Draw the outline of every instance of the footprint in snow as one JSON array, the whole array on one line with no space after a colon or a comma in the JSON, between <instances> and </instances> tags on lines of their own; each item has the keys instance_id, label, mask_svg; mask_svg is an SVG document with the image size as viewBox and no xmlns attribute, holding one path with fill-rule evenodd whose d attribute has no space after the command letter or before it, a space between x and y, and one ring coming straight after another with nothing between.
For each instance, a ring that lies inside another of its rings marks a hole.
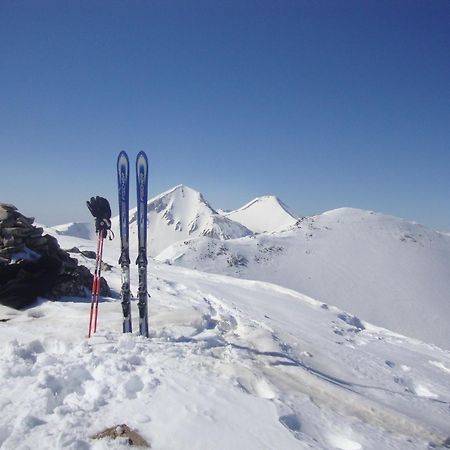
<instances>
[{"instance_id":1,"label":"footprint in snow","mask_svg":"<svg viewBox=\"0 0 450 450\"><path fill-rule=\"evenodd\" d=\"M137 393L143 390L144 388L144 384L139 376L135 374L133 374L124 384L123 386L125 394L125 396L129 399L135 398L137 397Z\"/></svg>"},{"instance_id":2,"label":"footprint in snow","mask_svg":"<svg viewBox=\"0 0 450 450\"><path fill-rule=\"evenodd\" d=\"M302 425L300 420L298 416L294 414L287 414L289 415L284 415L279 417L279 420L282 425L286 427L289 431L297 433L301 431L301 427Z\"/></svg>"},{"instance_id":3,"label":"footprint in snow","mask_svg":"<svg viewBox=\"0 0 450 450\"><path fill-rule=\"evenodd\" d=\"M27 313L28 317L35 319L45 317L45 315L42 311L38 310L31 310Z\"/></svg>"}]
</instances>

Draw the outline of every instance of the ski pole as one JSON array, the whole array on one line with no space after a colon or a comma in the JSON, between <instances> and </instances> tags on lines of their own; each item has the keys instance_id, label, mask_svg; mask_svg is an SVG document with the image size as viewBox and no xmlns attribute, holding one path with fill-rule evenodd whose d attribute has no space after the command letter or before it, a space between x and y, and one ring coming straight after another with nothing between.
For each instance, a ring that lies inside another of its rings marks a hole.
<instances>
[{"instance_id":1,"label":"ski pole","mask_svg":"<svg viewBox=\"0 0 450 450\"><path fill-rule=\"evenodd\" d=\"M96 333L97 327L98 312L99 296L101 284L101 273L102 257L104 238L104 233L102 229L100 232L101 237L100 240L100 246L99 253L100 253L98 266L97 271L96 297L95 306L95 312L94 329L94 333Z\"/></svg>"},{"instance_id":2,"label":"ski pole","mask_svg":"<svg viewBox=\"0 0 450 450\"><path fill-rule=\"evenodd\" d=\"M97 246L96 258L96 262L93 280L92 285L91 302L90 313L89 326L88 335L89 339L91 337L92 323L93 316L96 297L97 285L97 276L99 264L100 252L100 248L102 240L102 232L99 232Z\"/></svg>"},{"instance_id":3,"label":"ski pole","mask_svg":"<svg viewBox=\"0 0 450 450\"><path fill-rule=\"evenodd\" d=\"M86 203L89 210L95 219L95 227L98 238L95 270L92 284L91 303L89 324L88 337L91 337L92 327L93 326L93 333L96 333L98 316L98 307L101 285L101 270L102 260L103 244L108 232L111 228L111 211L109 203L104 197L96 196L87 201ZM94 318L94 325L92 323Z\"/></svg>"}]
</instances>

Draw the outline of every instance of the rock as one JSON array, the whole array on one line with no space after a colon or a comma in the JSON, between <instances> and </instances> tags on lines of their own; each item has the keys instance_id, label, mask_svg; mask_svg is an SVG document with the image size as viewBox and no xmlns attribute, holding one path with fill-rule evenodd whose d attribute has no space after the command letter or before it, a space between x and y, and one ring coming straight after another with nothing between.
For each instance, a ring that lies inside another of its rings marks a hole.
<instances>
[{"instance_id":1,"label":"rock","mask_svg":"<svg viewBox=\"0 0 450 450\"><path fill-rule=\"evenodd\" d=\"M35 246L36 248L44 246L48 246L48 241L46 237L44 237L40 236L42 237L32 238L34 239L29 239L30 243L30 244L33 248L33 250Z\"/></svg>"},{"instance_id":2,"label":"rock","mask_svg":"<svg viewBox=\"0 0 450 450\"><path fill-rule=\"evenodd\" d=\"M358 330L365 330L364 326L358 317L352 315L345 312L341 312L337 317L349 325L353 326L354 327Z\"/></svg>"},{"instance_id":3,"label":"rock","mask_svg":"<svg viewBox=\"0 0 450 450\"><path fill-rule=\"evenodd\" d=\"M17 208L13 205L6 204L2 203L0 203L0 221L2 221L6 220L14 215L17 210Z\"/></svg>"},{"instance_id":4,"label":"rock","mask_svg":"<svg viewBox=\"0 0 450 450\"><path fill-rule=\"evenodd\" d=\"M109 264L103 261L101 263L101 270L107 272L107 271L111 271L113 267Z\"/></svg>"},{"instance_id":5,"label":"rock","mask_svg":"<svg viewBox=\"0 0 450 450\"><path fill-rule=\"evenodd\" d=\"M26 217L21 215L20 214L16 221L17 225L19 226L23 226L29 228L37 228L33 226L33 224L35 219L30 217ZM37 229L41 229L42 231L42 227Z\"/></svg>"},{"instance_id":6,"label":"rock","mask_svg":"<svg viewBox=\"0 0 450 450\"><path fill-rule=\"evenodd\" d=\"M14 244L14 238L12 237L4 237L0 243L1 247L8 247Z\"/></svg>"},{"instance_id":7,"label":"rock","mask_svg":"<svg viewBox=\"0 0 450 450\"><path fill-rule=\"evenodd\" d=\"M81 253L80 249L76 247L73 247L73 248L66 250L65 251L69 253L77 253L77 254Z\"/></svg>"},{"instance_id":8,"label":"rock","mask_svg":"<svg viewBox=\"0 0 450 450\"><path fill-rule=\"evenodd\" d=\"M33 239L38 238L41 236L42 236L43 230L43 228L33 228L30 232L28 236L29 239Z\"/></svg>"},{"instance_id":9,"label":"rock","mask_svg":"<svg viewBox=\"0 0 450 450\"><path fill-rule=\"evenodd\" d=\"M151 448L150 444L147 443L144 438L135 431L131 429L125 424L114 426L96 434L97 435L92 436L92 439L102 439L106 438L113 439L125 439L127 444L131 446Z\"/></svg>"},{"instance_id":10,"label":"rock","mask_svg":"<svg viewBox=\"0 0 450 450\"><path fill-rule=\"evenodd\" d=\"M17 211L17 209L14 205L5 203L0 203L0 209L2 209L8 211Z\"/></svg>"},{"instance_id":11,"label":"rock","mask_svg":"<svg viewBox=\"0 0 450 450\"><path fill-rule=\"evenodd\" d=\"M11 205L0 204L0 303L19 309L30 305L39 297L57 300L62 297L86 297L90 295L93 280L93 276L87 268L81 265L65 251L61 249L58 242L54 237L47 234L43 235L43 229L33 226L34 219L26 217L19 213L15 207ZM101 279L100 296L111 296L106 280ZM91 256L96 257L94 252L84 252ZM74 252L81 252L76 247Z\"/></svg>"},{"instance_id":12,"label":"rock","mask_svg":"<svg viewBox=\"0 0 450 450\"><path fill-rule=\"evenodd\" d=\"M85 257L89 259L96 259L96 252L92 251L81 251L81 254Z\"/></svg>"},{"instance_id":13,"label":"rock","mask_svg":"<svg viewBox=\"0 0 450 450\"><path fill-rule=\"evenodd\" d=\"M0 268L0 303L7 306L18 309L28 306L35 302L37 297L42 296L48 291L55 282L60 265L59 261L54 258L46 256L42 256L38 261L23 261Z\"/></svg>"},{"instance_id":14,"label":"rock","mask_svg":"<svg viewBox=\"0 0 450 450\"><path fill-rule=\"evenodd\" d=\"M14 237L15 238L22 238L28 236L30 232L30 230L26 228L16 227L12 228L3 228L3 231L5 235Z\"/></svg>"},{"instance_id":15,"label":"rock","mask_svg":"<svg viewBox=\"0 0 450 450\"><path fill-rule=\"evenodd\" d=\"M74 267L65 267L55 281L54 285L52 287L47 293L47 297L53 300L57 300L62 297L86 297L90 296L93 278L93 277L89 270L84 266L78 265ZM100 292L100 296L111 296L110 291L105 279L101 277Z\"/></svg>"}]
</instances>

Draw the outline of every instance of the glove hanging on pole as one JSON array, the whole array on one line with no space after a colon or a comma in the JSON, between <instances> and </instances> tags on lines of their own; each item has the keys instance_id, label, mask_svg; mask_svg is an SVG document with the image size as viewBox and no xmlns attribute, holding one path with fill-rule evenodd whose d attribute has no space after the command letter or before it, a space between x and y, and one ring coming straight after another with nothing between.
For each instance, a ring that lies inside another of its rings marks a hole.
<instances>
[{"instance_id":1,"label":"glove hanging on pole","mask_svg":"<svg viewBox=\"0 0 450 450\"><path fill-rule=\"evenodd\" d=\"M98 196L92 198L86 202L87 206L91 213L95 218L96 233L101 233L103 238L106 238L108 230L112 229L111 228L111 211L109 203L105 198Z\"/></svg>"}]
</instances>

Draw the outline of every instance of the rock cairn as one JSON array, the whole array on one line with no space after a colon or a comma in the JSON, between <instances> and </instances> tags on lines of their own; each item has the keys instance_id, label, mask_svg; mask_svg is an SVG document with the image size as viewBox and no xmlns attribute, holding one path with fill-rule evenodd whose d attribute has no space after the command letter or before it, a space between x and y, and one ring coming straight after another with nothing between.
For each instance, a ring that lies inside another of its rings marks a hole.
<instances>
[{"instance_id":1,"label":"rock cairn","mask_svg":"<svg viewBox=\"0 0 450 450\"><path fill-rule=\"evenodd\" d=\"M31 304L40 296L53 300L57 300L62 297L89 297L92 284L93 276L85 266L79 265L77 260L61 249L56 239L48 234L43 234L43 228L33 226L34 218L25 217L12 205L0 203L0 303L17 308L22 308ZM102 277L101 290L101 295L110 296L110 291L106 282Z\"/></svg>"}]
</instances>

